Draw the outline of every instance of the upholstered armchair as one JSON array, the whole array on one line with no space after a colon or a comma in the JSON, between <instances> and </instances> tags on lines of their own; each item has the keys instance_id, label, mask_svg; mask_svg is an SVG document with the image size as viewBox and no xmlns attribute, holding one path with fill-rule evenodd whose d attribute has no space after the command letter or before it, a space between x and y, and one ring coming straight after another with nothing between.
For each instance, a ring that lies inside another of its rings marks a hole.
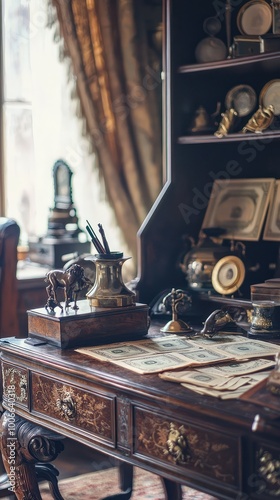
<instances>
[{"instance_id":1,"label":"upholstered armchair","mask_svg":"<svg viewBox=\"0 0 280 500\"><path fill-rule=\"evenodd\" d=\"M4 217L0 217L0 337L17 336L19 333L18 316L17 312L18 302L18 291L16 274L17 272L17 248L19 240L20 229L15 220Z\"/></svg>"}]
</instances>

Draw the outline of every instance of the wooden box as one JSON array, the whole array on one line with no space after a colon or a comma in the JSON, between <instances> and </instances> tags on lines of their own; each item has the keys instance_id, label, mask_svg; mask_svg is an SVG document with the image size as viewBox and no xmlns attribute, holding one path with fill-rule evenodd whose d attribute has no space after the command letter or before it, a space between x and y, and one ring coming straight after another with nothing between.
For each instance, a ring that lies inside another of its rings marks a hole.
<instances>
[{"instance_id":1,"label":"wooden box","mask_svg":"<svg viewBox=\"0 0 280 500\"><path fill-rule=\"evenodd\" d=\"M28 319L28 338L45 340L46 342L64 349L75 347L87 346L142 338L148 333L149 321L149 307L145 304L136 304L132 306L113 308L91 308L87 299L78 301L79 310L75 311L69 307L66 312L56 308L54 313L49 312L44 308L35 309L27 311Z\"/></svg>"},{"instance_id":2,"label":"wooden box","mask_svg":"<svg viewBox=\"0 0 280 500\"><path fill-rule=\"evenodd\" d=\"M31 261L44 265L47 265L51 267L60 269L64 266L65 262L63 259L64 255L70 254L69 255L77 253L77 254L90 253L90 242L81 242L77 239L66 239L44 238L37 241L29 241L29 250L28 254Z\"/></svg>"},{"instance_id":3,"label":"wooden box","mask_svg":"<svg viewBox=\"0 0 280 500\"><path fill-rule=\"evenodd\" d=\"M277 304L280 304L280 279L272 279L266 281L263 283L251 285L251 302L258 301L262 301L266 300L273 301Z\"/></svg>"}]
</instances>

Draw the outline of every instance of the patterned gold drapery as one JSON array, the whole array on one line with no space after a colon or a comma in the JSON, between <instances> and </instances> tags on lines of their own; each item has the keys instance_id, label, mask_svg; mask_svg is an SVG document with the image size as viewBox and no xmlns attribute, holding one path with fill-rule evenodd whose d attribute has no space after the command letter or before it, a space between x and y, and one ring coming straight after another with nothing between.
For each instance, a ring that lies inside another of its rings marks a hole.
<instances>
[{"instance_id":1,"label":"patterned gold drapery","mask_svg":"<svg viewBox=\"0 0 280 500\"><path fill-rule=\"evenodd\" d=\"M160 111L158 97L161 85L159 74L153 67L154 56L149 47L144 12L146 1L138 0L53 0L57 13L66 51L71 60L82 110L98 161L100 172L103 177L108 198L114 210L118 222L132 255L136 258L136 233L162 186L162 164Z\"/></svg>"}]
</instances>

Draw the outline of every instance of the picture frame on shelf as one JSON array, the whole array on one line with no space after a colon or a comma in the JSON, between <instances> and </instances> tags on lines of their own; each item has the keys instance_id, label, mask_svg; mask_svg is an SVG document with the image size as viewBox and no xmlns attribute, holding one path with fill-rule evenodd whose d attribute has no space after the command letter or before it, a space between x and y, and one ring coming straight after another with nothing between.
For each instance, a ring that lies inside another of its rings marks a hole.
<instances>
[{"instance_id":1,"label":"picture frame on shelf","mask_svg":"<svg viewBox=\"0 0 280 500\"><path fill-rule=\"evenodd\" d=\"M273 193L273 187L275 183L275 178L255 178L251 179L241 179L215 180L213 185L211 194L202 225L201 230L212 227L222 228L226 231L223 237L227 239L251 241L257 241L259 240L268 206Z\"/></svg>"},{"instance_id":2,"label":"picture frame on shelf","mask_svg":"<svg viewBox=\"0 0 280 500\"><path fill-rule=\"evenodd\" d=\"M270 241L280 241L280 180L276 180L273 191L272 196L271 202L269 207L266 221L264 230L263 239Z\"/></svg>"}]
</instances>

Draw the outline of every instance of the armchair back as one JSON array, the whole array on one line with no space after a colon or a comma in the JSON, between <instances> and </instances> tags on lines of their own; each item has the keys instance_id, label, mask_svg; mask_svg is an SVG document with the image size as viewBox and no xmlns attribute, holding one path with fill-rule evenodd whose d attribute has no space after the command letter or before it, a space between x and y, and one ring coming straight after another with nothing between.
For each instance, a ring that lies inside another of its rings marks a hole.
<instances>
[{"instance_id":1,"label":"armchair back","mask_svg":"<svg viewBox=\"0 0 280 500\"><path fill-rule=\"evenodd\" d=\"M20 229L15 220L4 217L0 217L0 337L18 336L19 332L18 317L18 289L16 272L17 274L17 248L19 240Z\"/></svg>"}]
</instances>

